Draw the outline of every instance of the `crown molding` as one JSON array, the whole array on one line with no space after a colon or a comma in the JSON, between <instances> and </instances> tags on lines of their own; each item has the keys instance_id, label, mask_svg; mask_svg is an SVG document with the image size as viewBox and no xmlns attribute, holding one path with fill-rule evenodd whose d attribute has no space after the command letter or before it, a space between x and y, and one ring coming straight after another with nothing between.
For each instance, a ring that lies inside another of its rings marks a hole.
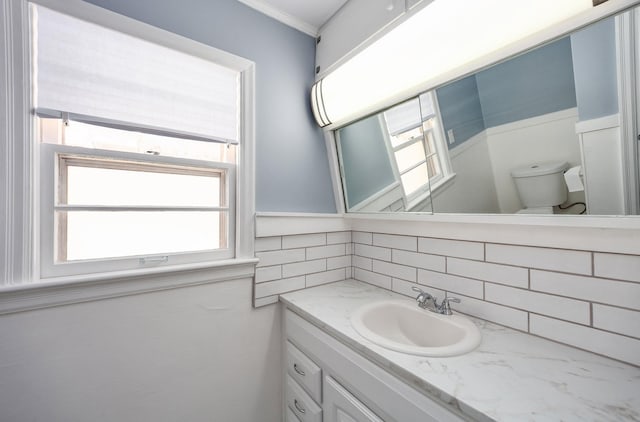
<instances>
[{"instance_id":1,"label":"crown molding","mask_svg":"<svg viewBox=\"0 0 640 422\"><path fill-rule=\"evenodd\" d=\"M240 2L284 24L300 31L315 38L318 36L319 28L308 23L300 19L278 9L262 0L237 0Z\"/></svg>"}]
</instances>

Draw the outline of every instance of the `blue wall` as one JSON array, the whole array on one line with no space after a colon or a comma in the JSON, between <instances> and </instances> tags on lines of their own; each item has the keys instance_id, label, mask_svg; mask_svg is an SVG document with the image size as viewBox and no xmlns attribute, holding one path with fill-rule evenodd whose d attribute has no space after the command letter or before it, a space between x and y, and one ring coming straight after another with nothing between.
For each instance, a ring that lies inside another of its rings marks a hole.
<instances>
[{"instance_id":1,"label":"blue wall","mask_svg":"<svg viewBox=\"0 0 640 422\"><path fill-rule=\"evenodd\" d=\"M576 107L576 97L570 39L566 37L555 42L475 74L485 124L487 128L571 108Z\"/></svg>"},{"instance_id":2,"label":"blue wall","mask_svg":"<svg viewBox=\"0 0 640 422\"><path fill-rule=\"evenodd\" d=\"M616 51L615 30L615 20L610 18L571 35L571 40L573 59L575 66L575 80L579 117L581 121L610 115L618 112Z\"/></svg>"},{"instance_id":3,"label":"blue wall","mask_svg":"<svg viewBox=\"0 0 640 422\"><path fill-rule=\"evenodd\" d=\"M339 146L341 152L348 202L347 207L348 209L393 183L395 180L378 115L375 115L349 125L339 130L338 135L340 140Z\"/></svg>"},{"instance_id":4,"label":"blue wall","mask_svg":"<svg viewBox=\"0 0 640 422\"><path fill-rule=\"evenodd\" d=\"M314 79L315 39L276 21L234 0L84 0L96 5L246 58L256 63L256 205L257 211L336 212L323 134L313 121L309 104L309 91Z\"/></svg>"},{"instance_id":5,"label":"blue wall","mask_svg":"<svg viewBox=\"0 0 640 422\"><path fill-rule=\"evenodd\" d=\"M475 75L473 75L440 88L436 91L445 133L448 138L448 130L453 130L455 142L448 144L450 149L457 146L485 129L484 120Z\"/></svg>"}]
</instances>

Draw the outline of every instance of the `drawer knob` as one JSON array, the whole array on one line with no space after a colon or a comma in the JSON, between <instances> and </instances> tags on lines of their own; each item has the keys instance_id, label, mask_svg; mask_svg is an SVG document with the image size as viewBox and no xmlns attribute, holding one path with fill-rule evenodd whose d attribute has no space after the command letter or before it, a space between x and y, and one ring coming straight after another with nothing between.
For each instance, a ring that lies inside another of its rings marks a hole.
<instances>
[{"instance_id":1,"label":"drawer knob","mask_svg":"<svg viewBox=\"0 0 640 422\"><path fill-rule=\"evenodd\" d=\"M299 404L297 399L294 399L294 405L297 411L303 414L307 413L306 412L306 410L301 406Z\"/></svg>"},{"instance_id":2,"label":"drawer knob","mask_svg":"<svg viewBox=\"0 0 640 422\"><path fill-rule=\"evenodd\" d=\"M306 375L304 371L298 367L298 366L295 362L293 366L295 372L302 376L304 376Z\"/></svg>"}]
</instances>

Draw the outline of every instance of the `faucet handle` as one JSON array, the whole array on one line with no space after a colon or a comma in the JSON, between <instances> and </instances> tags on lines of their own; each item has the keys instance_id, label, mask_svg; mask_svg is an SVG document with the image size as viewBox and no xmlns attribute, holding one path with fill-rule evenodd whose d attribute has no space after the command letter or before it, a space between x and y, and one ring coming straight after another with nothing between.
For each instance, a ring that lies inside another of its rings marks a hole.
<instances>
[{"instance_id":1,"label":"faucet handle","mask_svg":"<svg viewBox=\"0 0 640 422\"><path fill-rule=\"evenodd\" d=\"M412 290L417 292L420 293L425 293L421 288L414 286L413 285Z\"/></svg>"},{"instance_id":2,"label":"faucet handle","mask_svg":"<svg viewBox=\"0 0 640 422\"><path fill-rule=\"evenodd\" d=\"M444 297L439 308L440 313L446 315L452 315L452 310L451 312L450 304L451 302L456 303L461 303L461 299L454 297Z\"/></svg>"}]
</instances>

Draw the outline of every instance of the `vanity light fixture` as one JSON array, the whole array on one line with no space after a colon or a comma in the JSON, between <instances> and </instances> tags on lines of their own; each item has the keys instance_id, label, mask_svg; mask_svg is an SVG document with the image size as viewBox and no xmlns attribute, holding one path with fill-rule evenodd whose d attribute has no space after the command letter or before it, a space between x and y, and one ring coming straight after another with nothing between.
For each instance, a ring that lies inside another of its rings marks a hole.
<instances>
[{"instance_id":1,"label":"vanity light fixture","mask_svg":"<svg viewBox=\"0 0 640 422\"><path fill-rule=\"evenodd\" d=\"M434 0L317 82L311 89L312 107L316 120L321 127L336 127L383 108L416 94L505 58L527 47L531 47L585 25L605 15L610 15L639 2L630 0L609 0L596 8L601 0ZM540 32L555 25L561 28L550 32ZM521 45L525 41L532 45Z\"/></svg>"}]
</instances>

